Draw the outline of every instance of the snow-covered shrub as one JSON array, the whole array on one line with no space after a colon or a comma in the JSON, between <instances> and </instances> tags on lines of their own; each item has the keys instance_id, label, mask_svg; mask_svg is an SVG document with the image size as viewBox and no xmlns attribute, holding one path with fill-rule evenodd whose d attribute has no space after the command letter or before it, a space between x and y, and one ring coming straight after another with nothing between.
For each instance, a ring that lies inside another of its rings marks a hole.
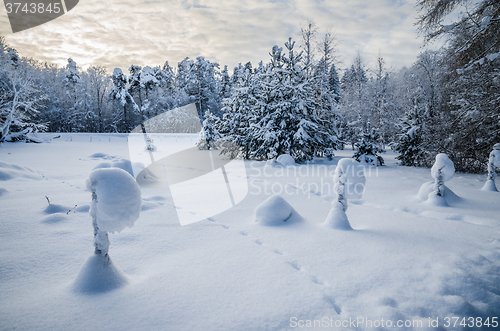
<instances>
[{"instance_id":1,"label":"snow-covered shrub","mask_svg":"<svg viewBox=\"0 0 500 331\"><path fill-rule=\"evenodd\" d=\"M92 192L92 202L90 211L93 221L94 228L103 235L107 236L107 232L121 231L127 227L132 227L139 216L142 202L141 196L141 192L138 185L132 176L124 170L117 168L103 168L92 171L86 183L88 190ZM100 245L107 244L96 240L96 249ZM107 254L107 246L104 253Z\"/></svg>"},{"instance_id":2,"label":"snow-covered shrub","mask_svg":"<svg viewBox=\"0 0 500 331\"><path fill-rule=\"evenodd\" d=\"M498 190L495 183L495 176L496 168L500 168L500 143L498 143L493 146L493 150L491 152L489 156L488 167L488 175L487 180L485 184L482 189L488 191L498 191Z\"/></svg>"},{"instance_id":3,"label":"snow-covered shrub","mask_svg":"<svg viewBox=\"0 0 500 331\"><path fill-rule=\"evenodd\" d=\"M377 146L376 143L380 136L378 132L375 128L371 128L368 122L368 126L366 131L360 134L360 141L355 144L357 150L353 156L353 158L362 164L367 165L379 166L384 164L384 159L378 154L386 152L385 150Z\"/></svg>"},{"instance_id":4,"label":"snow-covered shrub","mask_svg":"<svg viewBox=\"0 0 500 331\"><path fill-rule=\"evenodd\" d=\"M422 185L419 191L418 195L421 200L427 201L431 204L437 206L448 206L448 201L459 199L449 188L444 185L445 182L451 180L453 177L455 172L455 168L453 163L446 154L442 153L436 155L435 163L431 169L431 174L434 179L434 181L427 182Z\"/></svg>"},{"instance_id":5,"label":"snow-covered shrub","mask_svg":"<svg viewBox=\"0 0 500 331\"><path fill-rule=\"evenodd\" d=\"M108 253L109 245L108 232L119 232L128 227L132 227L139 216L142 202L141 192L135 179L127 172L118 168L100 168L92 171L86 183L88 190L92 192L92 201L90 209L94 231L94 253L84 264L73 285L74 290L78 292L101 292L120 287L128 282L123 272L110 260Z\"/></svg>"},{"instance_id":6,"label":"snow-covered shrub","mask_svg":"<svg viewBox=\"0 0 500 331\"><path fill-rule=\"evenodd\" d=\"M330 227L337 229L342 229L347 230L352 229L346 215L347 205L347 199L359 199L362 197L366 180L364 172L364 167L358 162L349 158L345 158L340 160L337 166L333 180L334 182L334 190L337 195L337 199L332 202L332 207L326 219L325 224Z\"/></svg>"}]
</instances>

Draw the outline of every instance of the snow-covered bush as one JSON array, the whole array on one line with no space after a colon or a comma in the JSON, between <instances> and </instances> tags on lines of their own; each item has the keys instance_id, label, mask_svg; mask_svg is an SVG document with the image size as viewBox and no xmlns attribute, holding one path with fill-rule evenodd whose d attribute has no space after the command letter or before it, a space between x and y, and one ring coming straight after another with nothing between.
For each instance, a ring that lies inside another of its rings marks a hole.
<instances>
[{"instance_id":1,"label":"snow-covered bush","mask_svg":"<svg viewBox=\"0 0 500 331\"><path fill-rule=\"evenodd\" d=\"M437 206L448 206L448 201L459 199L449 188L444 185L445 182L451 180L453 177L455 172L455 168L453 163L446 154L442 153L436 155L435 163L431 169L431 174L434 179L434 181L427 182L422 185L419 191L418 195L421 200L427 201L431 204Z\"/></svg>"},{"instance_id":2,"label":"snow-covered bush","mask_svg":"<svg viewBox=\"0 0 500 331\"><path fill-rule=\"evenodd\" d=\"M376 143L380 136L378 132L375 128L371 128L368 122L368 126L366 131L360 134L360 141L355 144L357 150L352 157L362 164L367 165L379 166L384 164L384 160L378 153L385 153L385 150L377 146Z\"/></svg>"},{"instance_id":3,"label":"snow-covered bush","mask_svg":"<svg viewBox=\"0 0 500 331\"><path fill-rule=\"evenodd\" d=\"M500 143L498 143L493 146L493 150L491 152L489 156L488 167L488 175L487 180L485 184L482 189L488 191L498 191L498 190L495 183L495 176L496 168L500 168Z\"/></svg>"},{"instance_id":4,"label":"snow-covered bush","mask_svg":"<svg viewBox=\"0 0 500 331\"><path fill-rule=\"evenodd\" d=\"M122 286L127 282L124 274L110 259L108 253L109 245L108 232L119 232L128 227L132 227L139 216L142 202L140 189L134 178L124 170L117 168L100 168L92 171L86 183L88 190L92 192L92 201L90 209L94 231L94 255L89 258L82 268L74 284L74 289L79 292L101 292Z\"/></svg>"},{"instance_id":5,"label":"snow-covered bush","mask_svg":"<svg viewBox=\"0 0 500 331\"><path fill-rule=\"evenodd\" d=\"M446 154L442 153L436 155L436 159L434 164L431 170L431 174L435 181L434 186L434 191L437 196L444 196L444 182L451 180L453 177L455 172L455 168L453 163Z\"/></svg>"},{"instance_id":6,"label":"snow-covered bush","mask_svg":"<svg viewBox=\"0 0 500 331\"><path fill-rule=\"evenodd\" d=\"M345 158L340 160L337 166L333 180L334 182L334 190L337 195L337 199L332 202L332 207L326 219L325 224L330 227L337 229L342 229L347 230L352 229L346 215L347 205L347 199L359 199L362 197L366 180L364 172L364 167L358 162L349 158Z\"/></svg>"}]
</instances>

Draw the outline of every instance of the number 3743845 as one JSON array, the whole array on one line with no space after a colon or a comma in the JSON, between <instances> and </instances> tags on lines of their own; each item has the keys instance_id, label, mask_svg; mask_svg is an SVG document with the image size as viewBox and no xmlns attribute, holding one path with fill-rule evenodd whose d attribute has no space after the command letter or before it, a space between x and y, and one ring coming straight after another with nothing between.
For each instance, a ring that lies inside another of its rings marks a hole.
<instances>
[{"instance_id":1,"label":"number 3743845","mask_svg":"<svg viewBox=\"0 0 500 331\"><path fill-rule=\"evenodd\" d=\"M47 14L45 13L53 14L57 14L61 13L62 9L60 2L47 3L39 2L40 3L34 2L29 3L27 2L7 2L6 0L5 4L6 10L8 14L14 13L19 14L25 13L26 14Z\"/></svg>"},{"instance_id":2,"label":"number 3743845","mask_svg":"<svg viewBox=\"0 0 500 331\"><path fill-rule=\"evenodd\" d=\"M447 328L452 326L453 328L461 326L464 327L489 328L497 328L499 325L498 321L498 317L489 317L485 319L478 317L445 317L443 326Z\"/></svg>"}]
</instances>

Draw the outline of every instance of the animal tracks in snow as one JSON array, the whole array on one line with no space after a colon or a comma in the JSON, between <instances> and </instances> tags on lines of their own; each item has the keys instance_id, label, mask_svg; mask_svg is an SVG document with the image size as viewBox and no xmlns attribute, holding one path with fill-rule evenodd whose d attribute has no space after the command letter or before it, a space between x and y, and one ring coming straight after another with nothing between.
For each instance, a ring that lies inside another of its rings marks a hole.
<instances>
[{"instance_id":1,"label":"animal tracks in snow","mask_svg":"<svg viewBox=\"0 0 500 331\"><path fill-rule=\"evenodd\" d=\"M281 250L277 248L272 247L272 245L269 245L262 240L258 238L253 238L248 231L242 230L237 232L242 238L246 238L250 240L259 246L269 250L271 252L279 257L295 271L300 273L307 279L316 285L320 286L324 296L325 300L334 310L337 314L341 314L341 307L337 305L331 292L330 286L323 278L316 274L309 272L307 268L301 263L297 260L289 260L286 254ZM227 225L219 223L215 218L211 217L206 219L207 220L220 226L225 229L229 229L231 228Z\"/></svg>"}]
</instances>

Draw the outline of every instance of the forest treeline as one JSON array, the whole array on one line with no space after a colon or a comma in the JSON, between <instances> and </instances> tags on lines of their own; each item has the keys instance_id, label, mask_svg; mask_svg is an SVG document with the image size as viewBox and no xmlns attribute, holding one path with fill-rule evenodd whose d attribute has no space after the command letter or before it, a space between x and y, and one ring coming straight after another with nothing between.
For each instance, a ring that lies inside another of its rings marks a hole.
<instances>
[{"instance_id":1,"label":"forest treeline","mask_svg":"<svg viewBox=\"0 0 500 331\"><path fill-rule=\"evenodd\" d=\"M446 15L456 12L465 2L461 0L441 2L425 0L418 3L420 16L417 23L427 42L442 38L446 42L440 50L424 50L411 66L393 70L379 54L374 67L366 67L366 60L359 55L345 68L339 68L336 39L332 33L320 33L312 22L303 27L297 42L290 39L281 45L270 47L269 58L257 64L240 64L231 70L201 56L194 59L186 58L173 67L167 62L162 66L129 66L127 73L118 68L111 73L98 64L82 71L71 58L63 68L22 56L0 36L0 142L29 139L36 131L65 132L128 132L147 119L184 105L195 103L204 125L207 139L217 141L223 152L246 158L270 159L287 152L298 161L308 160L315 156L331 156L345 145L359 146L363 143L377 145L380 150L389 146L398 152L402 164L410 166L430 166L437 153L447 153L459 171L478 172L485 171L491 147L500 140L500 2L492 0L480 1L448 26L442 24ZM237 143L229 147L223 141Z\"/></svg>"}]
</instances>

